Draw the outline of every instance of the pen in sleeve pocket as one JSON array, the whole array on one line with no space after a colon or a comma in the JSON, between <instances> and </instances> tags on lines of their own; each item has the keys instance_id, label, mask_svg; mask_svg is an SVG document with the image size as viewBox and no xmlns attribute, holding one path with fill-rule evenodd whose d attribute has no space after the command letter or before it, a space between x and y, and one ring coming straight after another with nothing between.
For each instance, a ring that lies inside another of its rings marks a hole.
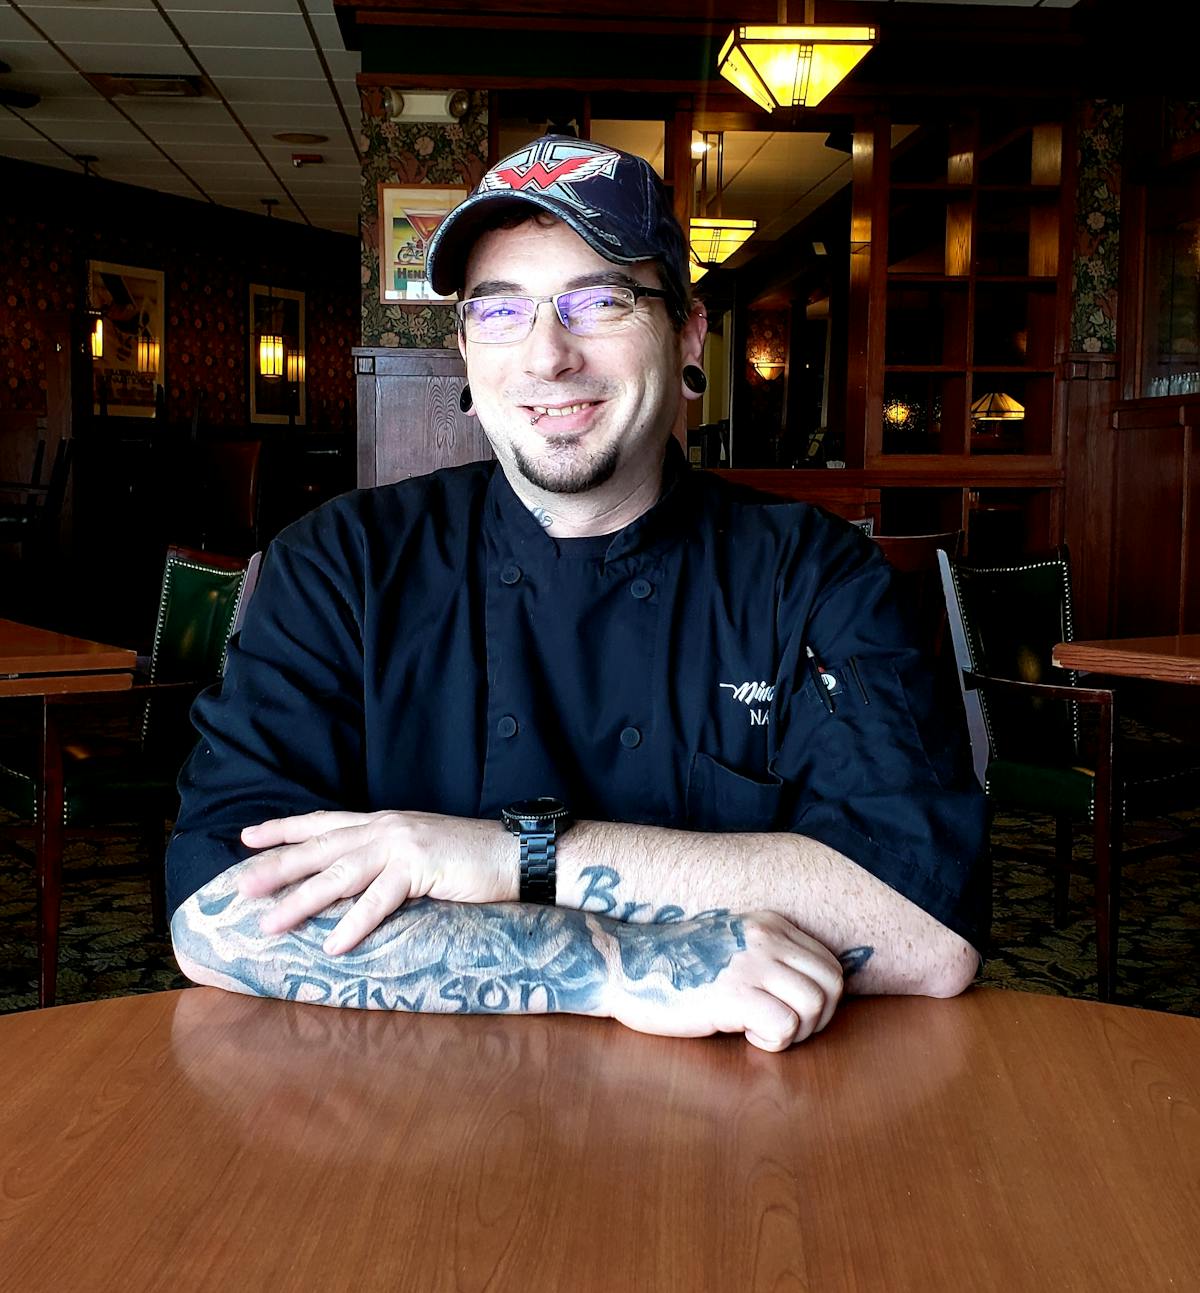
<instances>
[{"instance_id":1,"label":"pen in sleeve pocket","mask_svg":"<svg viewBox=\"0 0 1200 1293\"><path fill-rule=\"evenodd\" d=\"M836 710L832 699L824 682L821 668L810 645L805 647L809 670L820 698L828 713L832 715Z\"/></svg>"},{"instance_id":2,"label":"pen in sleeve pocket","mask_svg":"<svg viewBox=\"0 0 1200 1293\"><path fill-rule=\"evenodd\" d=\"M860 675L856 659L852 656L848 658L847 663L853 681L860 695L863 705L870 706L870 700Z\"/></svg>"}]
</instances>

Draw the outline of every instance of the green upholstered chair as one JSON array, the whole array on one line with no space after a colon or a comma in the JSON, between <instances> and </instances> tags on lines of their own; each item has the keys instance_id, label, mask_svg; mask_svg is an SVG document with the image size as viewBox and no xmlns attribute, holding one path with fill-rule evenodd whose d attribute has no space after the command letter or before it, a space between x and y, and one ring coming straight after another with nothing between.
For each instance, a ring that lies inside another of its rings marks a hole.
<instances>
[{"instance_id":1,"label":"green upholstered chair","mask_svg":"<svg viewBox=\"0 0 1200 1293\"><path fill-rule=\"evenodd\" d=\"M248 566L258 563L173 546L167 552L151 654L140 661L131 689L123 691L77 692L37 698L33 731L6 737L0 745L0 806L16 816L18 824L3 827L3 834L34 838L38 886L39 1005L53 1005L55 994L63 844L70 835L112 832L114 824L137 823L151 870L152 903L156 928L165 930L164 861L165 823L177 814L176 776L195 739L187 715L199 690L220 678L229 642L248 597ZM70 730L79 727L80 706L86 706L93 724L100 704L111 710L114 703L127 708L124 736L109 723L99 738L79 737ZM7 703L30 706L30 700Z\"/></svg>"},{"instance_id":2,"label":"green upholstered chair","mask_svg":"<svg viewBox=\"0 0 1200 1293\"><path fill-rule=\"evenodd\" d=\"M962 677L977 773L993 805L1050 814L1056 821L1055 921L1065 923L1074 854L1074 827L1081 822L1091 824L1093 839L1091 866L1077 868L1094 876L1099 997L1111 1001L1116 980L1123 823L1126 818L1147 818L1200 803L1200 749L1121 735L1116 694L1111 688L1080 687L1076 673L1052 666L1053 647L1074 637L1069 555L1063 546L1050 555L993 566L972 565L940 556L952 637ZM1175 839L1124 853L1124 860L1174 845Z\"/></svg>"}]
</instances>

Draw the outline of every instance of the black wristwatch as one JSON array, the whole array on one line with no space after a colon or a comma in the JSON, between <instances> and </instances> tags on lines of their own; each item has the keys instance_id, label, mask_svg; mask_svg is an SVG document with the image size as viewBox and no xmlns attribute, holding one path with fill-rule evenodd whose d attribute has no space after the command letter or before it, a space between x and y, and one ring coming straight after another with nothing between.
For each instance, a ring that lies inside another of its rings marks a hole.
<instances>
[{"instance_id":1,"label":"black wristwatch","mask_svg":"<svg viewBox=\"0 0 1200 1293\"><path fill-rule=\"evenodd\" d=\"M508 831L520 838L520 869L519 902L553 906L556 900L556 840L573 822L569 809L559 800L548 796L534 799L517 801L502 809L501 820Z\"/></svg>"}]
</instances>

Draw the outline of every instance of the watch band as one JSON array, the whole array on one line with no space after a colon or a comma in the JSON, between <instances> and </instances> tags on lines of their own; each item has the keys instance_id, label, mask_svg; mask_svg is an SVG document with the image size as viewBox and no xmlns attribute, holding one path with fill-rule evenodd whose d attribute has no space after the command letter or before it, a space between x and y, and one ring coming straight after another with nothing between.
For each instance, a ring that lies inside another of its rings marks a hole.
<instances>
[{"instance_id":1,"label":"watch band","mask_svg":"<svg viewBox=\"0 0 1200 1293\"><path fill-rule=\"evenodd\" d=\"M553 826L549 832L521 832L520 841L519 902L553 906L556 902L556 831Z\"/></svg>"}]
</instances>

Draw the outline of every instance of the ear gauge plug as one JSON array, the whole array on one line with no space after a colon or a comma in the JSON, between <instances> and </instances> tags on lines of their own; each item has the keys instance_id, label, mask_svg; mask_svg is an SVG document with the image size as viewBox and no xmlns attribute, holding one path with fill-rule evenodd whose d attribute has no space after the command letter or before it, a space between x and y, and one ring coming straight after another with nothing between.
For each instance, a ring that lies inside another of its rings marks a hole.
<instances>
[{"instance_id":1,"label":"ear gauge plug","mask_svg":"<svg viewBox=\"0 0 1200 1293\"><path fill-rule=\"evenodd\" d=\"M696 394L703 394L707 388L707 377L703 370L696 365L686 365L682 372L682 380L687 389Z\"/></svg>"},{"instance_id":2,"label":"ear gauge plug","mask_svg":"<svg viewBox=\"0 0 1200 1293\"><path fill-rule=\"evenodd\" d=\"M459 398L459 405L460 411L464 414L469 414L473 407L473 397L468 383L464 385L461 390Z\"/></svg>"}]
</instances>

